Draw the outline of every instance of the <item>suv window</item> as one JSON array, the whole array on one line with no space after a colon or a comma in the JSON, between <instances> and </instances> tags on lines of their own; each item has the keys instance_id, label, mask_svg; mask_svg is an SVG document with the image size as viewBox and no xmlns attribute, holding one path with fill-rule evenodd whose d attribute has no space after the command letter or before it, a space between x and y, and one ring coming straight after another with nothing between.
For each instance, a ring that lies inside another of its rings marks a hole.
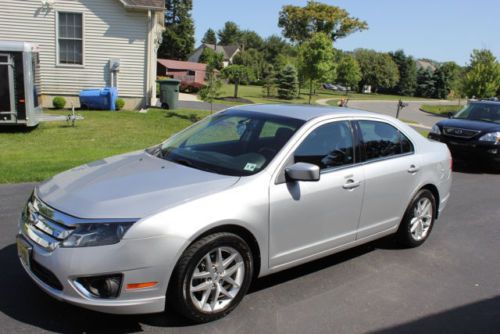
<instances>
[{"instance_id":1,"label":"suv window","mask_svg":"<svg viewBox=\"0 0 500 334\"><path fill-rule=\"evenodd\" d=\"M366 160L372 160L403 154L410 153L414 151L413 145L409 139L396 128L386 123L375 121L358 121L366 156Z\"/></svg>"},{"instance_id":2,"label":"suv window","mask_svg":"<svg viewBox=\"0 0 500 334\"><path fill-rule=\"evenodd\" d=\"M312 131L300 145L294 153L294 158L295 162L302 162L311 163L319 166L322 170L329 168L349 165L354 163L354 154L352 133L350 123L346 121L329 123L321 126Z\"/></svg>"}]
</instances>

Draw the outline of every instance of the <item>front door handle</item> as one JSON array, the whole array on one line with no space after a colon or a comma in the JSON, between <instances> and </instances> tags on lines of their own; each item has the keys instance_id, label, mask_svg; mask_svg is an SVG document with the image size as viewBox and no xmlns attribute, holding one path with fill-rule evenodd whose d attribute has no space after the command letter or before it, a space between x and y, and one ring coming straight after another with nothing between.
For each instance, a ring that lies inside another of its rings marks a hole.
<instances>
[{"instance_id":1,"label":"front door handle","mask_svg":"<svg viewBox=\"0 0 500 334\"><path fill-rule=\"evenodd\" d=\"M346 182L343 186L343 188L347 190L351 190L357 188L361 185L361 183L360 181L356 181L352 179L350 179L346 181Z\"/></svg>"},{"instance_id":2,"label":"front door handle","mask_svg":"<svg viewBox=\"0 0 500 334\"><path fill-rule=\"evenodd\" d=\"M414 165L411 165L409 169L408 168L408 173L414 174L418 172L419 170L419 168Z\"/></svg>"}]
</instances>

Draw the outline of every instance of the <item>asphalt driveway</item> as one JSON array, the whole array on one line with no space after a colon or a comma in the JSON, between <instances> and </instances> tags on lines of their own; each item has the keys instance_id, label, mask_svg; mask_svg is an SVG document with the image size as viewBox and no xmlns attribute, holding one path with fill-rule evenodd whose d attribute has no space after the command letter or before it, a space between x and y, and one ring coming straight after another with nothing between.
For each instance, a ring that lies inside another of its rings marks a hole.
<instances>
[{"instance_id":1,"label":"asphalt driveway","mask_svg":"<svg viewBox=\"0 0 500 334\"><path fill-rule=\"evenodd\" d=\"M254 285L251 292L237 309L225 319L209 324L193 326L185 322L174 314L138 316L111 316L84 310L53 300L42 292L31 282L18 263L14 241L18 215L34 184L0 185L0 333L39 333L46 332L75 333L110 332L210 333L500 333L500 175L482 173L476 170L454 173L454 182L449 206L437 224L428 241L420 249L396 249L385 239L259 280Z\"/></svg>"}]
</instances>

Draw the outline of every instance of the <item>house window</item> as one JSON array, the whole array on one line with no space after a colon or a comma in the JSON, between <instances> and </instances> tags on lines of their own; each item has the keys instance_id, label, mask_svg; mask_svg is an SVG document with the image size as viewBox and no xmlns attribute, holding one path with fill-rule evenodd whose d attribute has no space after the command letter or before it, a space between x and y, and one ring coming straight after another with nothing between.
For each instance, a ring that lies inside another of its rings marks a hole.
<instances>
[{"instance_id":1,"label":"house window","mask_svg":"<svg viewBox=\"0 0 500 334\"><path fill-rule=\"evenodd\" d=\"M58 44L59 64L83 65L83 13L76 13L58 12Z\"/></svg>"}]
</instances>

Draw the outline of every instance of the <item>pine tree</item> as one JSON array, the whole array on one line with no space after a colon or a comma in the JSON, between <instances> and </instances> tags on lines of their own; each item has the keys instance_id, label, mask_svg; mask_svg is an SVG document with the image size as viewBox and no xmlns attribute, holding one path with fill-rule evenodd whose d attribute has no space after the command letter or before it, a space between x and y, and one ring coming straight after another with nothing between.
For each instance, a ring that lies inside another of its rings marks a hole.
<instances>
[{"instance_id":1,"label":"pine tree","mask_svg":"<svg viewBox=\"0 0 500 334\"><path fill-rule=\"evenodd\" d=\"M297 96L298 90L298 76L296 68L292 65L288 64L282 70L282 71L278 73L277 78L277 89L278 97L282 99L290 100Z\"/></svg>"},{"instance_id":2,"label":"pine tree","mask_svg":"<svg viewBox=\"0 0 500 334\"><path fill-rule=\"evenodd\" d=\"M217 44L217 38L216 33L213 29L209 28L206 32L204 36L201 41L203 43L209 44L213 44L213 45Z\"/></svg>"},{"instance_id":3,"label":"pine tree","mask_svg":"<svg viewBox=\"0 0 500 334\"><path fill-rule=\"evenodd\" d=\"M186 60L189 55L193 52L195 40L194 37L194 24L191 16L192 6L192 0L165 0L166 5L165 18L165 30L163 33L163 39L158 51L158 57L161 58L181 60Z\"/></svg>"}]
</instances>

